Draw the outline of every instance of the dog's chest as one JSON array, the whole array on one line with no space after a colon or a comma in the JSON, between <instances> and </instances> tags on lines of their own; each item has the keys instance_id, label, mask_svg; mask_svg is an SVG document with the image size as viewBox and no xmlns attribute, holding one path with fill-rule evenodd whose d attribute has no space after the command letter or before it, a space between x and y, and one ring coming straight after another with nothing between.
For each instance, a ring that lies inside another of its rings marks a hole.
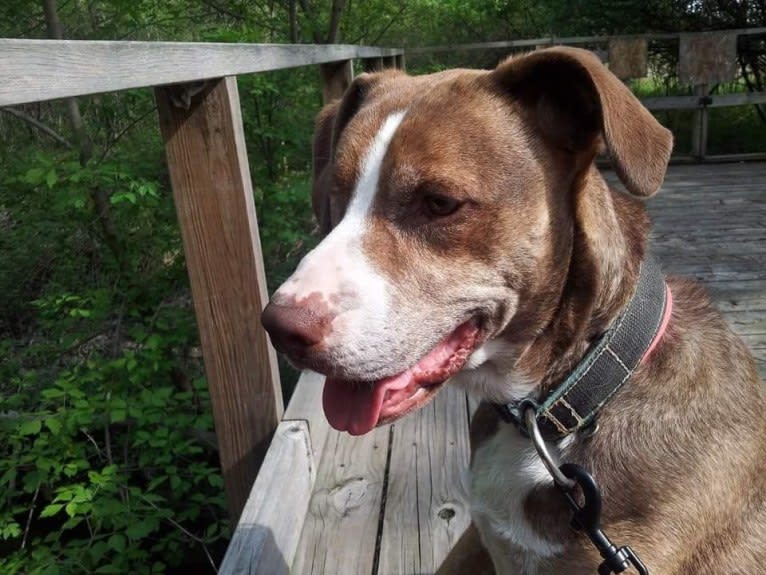
<instances>
[{"instance_id":1,"label":"dog's chest","mask_svg":"<svg viewBox=\"0 0 766 575\"><path fill-rule=\"evenodd\" d=\"M524 503L530 492L537 487L551 484L552 480L535 451L529 439L523 438L513 426L503 425L494 436L475 450L471 471L471 495L472 517L493 560L498 573L520 573L526 575L538 575L538 562L563 552L563 544L547 539L534 529L525 512Z\"/></svg>"}]
</instances>

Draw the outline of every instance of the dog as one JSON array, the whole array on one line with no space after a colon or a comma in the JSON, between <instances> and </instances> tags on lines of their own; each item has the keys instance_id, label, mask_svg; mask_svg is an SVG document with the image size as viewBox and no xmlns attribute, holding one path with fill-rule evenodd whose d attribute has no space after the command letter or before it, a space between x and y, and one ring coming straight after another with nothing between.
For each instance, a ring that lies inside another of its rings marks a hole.
<instances>
[{"instance_id":1,"label":"dog","mask_svg":"<svg viewBox=\"0 0 766 575\"><path fill-rule=\"evenodd\" d=\"M491 71L453 70L414 78L396 70L358 76L340 100L326 106L318 116L314 140L313 207L324 239L301 262L292 276L278 289L261 317L274 345L296 365L326 374L322 405L331 426L358 436L427 404L444 385L460 385L483 400L472 421L471 503L473 524L451 552L439 573L593 574L603 560L589 538L571 528L572 511L519 422L508 423L501 408L525 400L537 405L567 381L606 334L617 330L647 272L649 220L641 201L661 188L672 147L672 136L594 55L581 49L558 47L510 58ZM576 422L570 426L550 417L562 433L546 443L554 459L579 465L597 480L602 498L601 526L618 545L628 543L653 575L766 573L766 402L754 359L696 283L671 276L660 280L658 318L634 365L587 418L566 402ZM606 150L627 192L609 188L595 165L596 156Z\"/></svg>"}]
</instances>

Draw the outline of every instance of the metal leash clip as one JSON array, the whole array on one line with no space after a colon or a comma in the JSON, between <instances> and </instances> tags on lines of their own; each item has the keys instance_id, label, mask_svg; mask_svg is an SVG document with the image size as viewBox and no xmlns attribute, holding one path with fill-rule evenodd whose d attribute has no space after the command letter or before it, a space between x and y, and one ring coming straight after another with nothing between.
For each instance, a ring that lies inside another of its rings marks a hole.
<instances>
[{"instance_id":1,"label":"metal leash clip","mask_svg":"<svg viewBox=\"0 0 766 575\"><path fill-rule=\"evenodd\" d=\"M571 524L572 528L585 533L597 549L604 560L598 568L598 575L607 575L623 573L632 566L642 575L649 575L649 571L632 549L628 546L616 547L601 529L600 523L602 499L597 482L583 467L568 462L558 467L549 452L537 425L534 408L528 408L524 413L525 424L537 452L552 477L557 488L561 491L573 513ZM584 504L580 506L574 496L574 490L579 486L582 492Z\"/></svg>"}]
</instances>

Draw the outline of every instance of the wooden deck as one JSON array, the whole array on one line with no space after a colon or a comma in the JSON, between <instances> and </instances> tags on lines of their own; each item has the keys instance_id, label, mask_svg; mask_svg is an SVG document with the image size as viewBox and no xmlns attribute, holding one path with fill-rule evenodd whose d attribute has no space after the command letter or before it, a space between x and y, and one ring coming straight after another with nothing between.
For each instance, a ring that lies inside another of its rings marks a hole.
<instances>
[{"instance_id":1,"label":"wooden deck","mask_svg":"<svg viewBox=\"0 0 766 575\"><path fill-rule=\"evenodd\" d=\"M299 573L357 575L432 573L469 523L466 484L470 406L465 395L448 387L426 409L357 439L328 429L320 407L321 377L305 373L278 429L220 573ZM755 353L763 376L766 370L766 164L725 164L671 167L662 192L648 203L654 222L654 250L667 272L687 275L705 282L735 331L742 335Z\"/></svg>"}]
</instances>

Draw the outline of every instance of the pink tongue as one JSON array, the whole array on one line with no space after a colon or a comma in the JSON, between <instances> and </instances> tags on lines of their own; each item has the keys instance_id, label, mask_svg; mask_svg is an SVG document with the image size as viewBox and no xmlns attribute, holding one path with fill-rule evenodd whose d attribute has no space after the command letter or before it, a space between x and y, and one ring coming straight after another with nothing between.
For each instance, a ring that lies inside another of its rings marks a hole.
<instances>
[{"instance_id":1,"label":"pink tongue","mask_svg":"<svg viewBox=\"0 0 766 575\"><path fill-rule=\"evenodd\" d=\"M472 341L479 330L468 322L460 326L432 350L415 365L402 373L374 382L355 382L327 377L323 392L323 407L327 418L332 427L340 431L346 431L353 435L361 435L368 432L375 427L379 419L386 392L404 389L414 382L426 384L442 381L451 375L461 367L470 350L466 349L464 353L456 353L464 343ZM453 359L461 365L453 365Z\"/></svg>"}]
</instances>

